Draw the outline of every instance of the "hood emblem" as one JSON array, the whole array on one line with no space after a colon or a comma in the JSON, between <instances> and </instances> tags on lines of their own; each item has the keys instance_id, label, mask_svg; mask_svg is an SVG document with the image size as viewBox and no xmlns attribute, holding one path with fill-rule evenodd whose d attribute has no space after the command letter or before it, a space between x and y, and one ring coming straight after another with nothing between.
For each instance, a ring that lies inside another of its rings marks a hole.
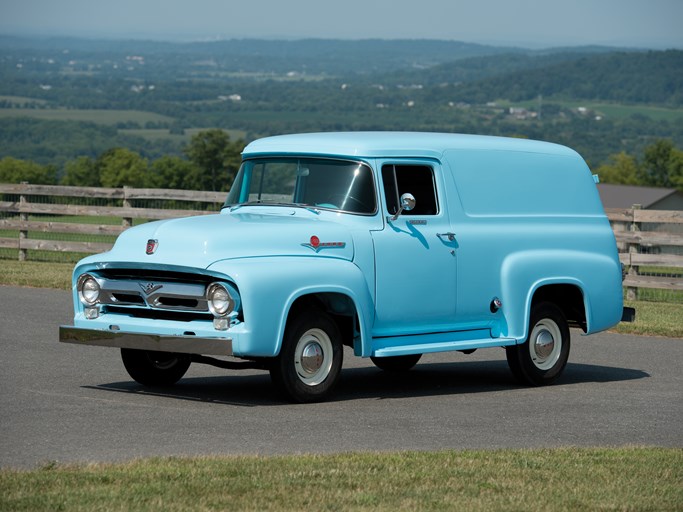
<instances>
[{"instance_id":1,"label":"hood emblem","mask_svg":"<svg viewBox=\"0 0 683 512\"><path fill-rule=\"evenodd\" d=\"M323 249L344 248L347 244L344 242L321 242L318 237L314 235L315 236L311 236L309 243L302 243L301 245L310 249L317 253Z\"/></svg>"},{"instance_id":2,"label":"hood emblem","mask_svg":"<svg viewBox=\"0 0 683 512\"><path fill-rule=\"evenodd\" d=\"M144 293L146 294L144 295L149 295L154 292L162 288L164 286L160 284L155 284L151 282L147 282L149 283L139 283L139 285Z\"/></svg>"},{"instance_id":3,"label":"hood emblem","mask_svg":"<svg viewBox=\"0 0 683 512\"><path fill-rule=\"evenodd\" d=\"M159 244L157 239L150 239L147 241L146 250L146 254L149 255L154 254Z\"/></svg>"}]
</instances>

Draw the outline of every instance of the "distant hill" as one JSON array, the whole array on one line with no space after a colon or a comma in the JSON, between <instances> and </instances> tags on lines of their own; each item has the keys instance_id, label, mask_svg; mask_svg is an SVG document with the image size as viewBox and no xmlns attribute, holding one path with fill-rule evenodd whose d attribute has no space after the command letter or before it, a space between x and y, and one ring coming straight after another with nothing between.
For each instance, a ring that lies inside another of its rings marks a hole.
<instances>
[{"instance_id":1,"label":"distant hill","mask_svg":"<svg viewBox=\"0 0 683 512\"><path fill-rule=\"evenodd\" d=\"M40 73L69 64L99 75L118 63L120 70L144 62L145 76L231 81L292 73L296 76L310 76L316 78L366 78L370 80L382 75L389 81L420 81L430 83L470 81L513 71L531 69L559 62L619 50L615 48L597 46L538 50L484 45L457 41L400 39L392 40L371 39L357 40L314 39L288 40L235 39L203 42L179 43L137 40L92 40L63 37L27 38L0 35L0 54L34 63L51 63L38 69ZM130 61L131 57L143 59Z\"/></svg>"},{"instance_id":2,"label":"distant hill","mask_svg":"<svg viewBox=\"0 0 683 512\"><path fill-rule=\"evenodd\" d=\"M624 103L645 103L672 106L683 106L683 51L677 50L619 53L573 57L569 53L540 58L516 55L509 57L493 57L440 66L429 71L435 75L426 78L433 82L447 82L453 84L471 76L491 74L491 69L498 63L528 68L500 74L462 85L457 88L457 96L464 101L480 103L499 98L514 101L531 100L541 95L545 98L565 98L606 101Z\"/></svg>"},{"instance_id":3,"label":"distant hill","mask_svg":"<svg viewBox=\"0 0 683 512\"><path fill-rule=\"evenodd\" d=\"M556 53L545 51L541 53L537 52L519 52L471 57L436 65L426 70L401 70L386 74L381 80L390 83L419 83L426 85L456 84L476 81L517 72L524 72L528 70L543 68L574 60L590 57L595 54L595 50L576 49L572 51L562 49Z\"/></svg>"},{"instance_id":4,"label":"distant hill","mask_svg":"<svg viewBox=\"0 0 683 512\"><path fill-rule=\"evenodd\" d=\"M38 55L54 59L114 60L123 56L144 56L148 66L179 64L210 65L218 71L237 71L267 73L297 72L332 76L364 74L404 69L424 69L443 63L466 58L509 53L519 53L527 51L520 48L500 47L454 41L432 40L382 40L378 39L350 40L315 39L285 40L236 39L205 42L183 43L131 40L90 40L70 38L24 38L0 35L0 52Z\"/></svg>"},{"instance_id":5,"label":"distant hill","mask_svg":"<svg viewBox=\"0 0 683 512\"><path fill-rule=\"evenodd\" d=\"M189 43L51 38L19 38L0 35L0 156L14 156L60 166L75 156L95 156L112 147L128 147L151 159L165 154L180 154L191 133L201 129L217 127L244 134L247 141L266 134L338 130L408 130L460 132L527 137L558 142L578 149L591 163L604 163L610 155L623 151L635 154L656 138L667 138L683 148L683 51L628 50L604 47L587 47L534 50L434 40L236 40ZM530 103L509 106L496 100Z\"/></svg>"}]
</instances>

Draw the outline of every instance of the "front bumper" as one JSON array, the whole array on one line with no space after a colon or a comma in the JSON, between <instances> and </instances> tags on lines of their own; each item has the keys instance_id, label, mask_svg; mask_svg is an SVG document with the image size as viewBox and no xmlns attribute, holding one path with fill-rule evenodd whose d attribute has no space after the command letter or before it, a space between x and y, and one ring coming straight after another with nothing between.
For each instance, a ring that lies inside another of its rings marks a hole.
<instances>
[{"instance_id":1,"label":"front bumper","mask_svg":"<svg viewBox=\"0 0 683 512\"><path fill-rule=\"evenodd\" d=\"M70 326L60 326L59 335L59 342L96 346L126 348L166 352L209 355L220 355L229 356L233 355L232 338L202 338L194 336L163 336L148 334L87 329Z\"/></svg>"}]
</instances>

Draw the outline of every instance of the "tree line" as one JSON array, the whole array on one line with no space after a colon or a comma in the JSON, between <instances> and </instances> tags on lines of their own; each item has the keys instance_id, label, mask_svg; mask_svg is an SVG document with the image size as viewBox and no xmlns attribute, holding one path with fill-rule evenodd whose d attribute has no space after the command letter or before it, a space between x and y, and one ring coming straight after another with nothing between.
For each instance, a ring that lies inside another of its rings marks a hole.
<instances>
[{"instance_id":1,"label":"tree line","mask_svg":"<svg viewBox=\"0 0 683 512\"><path fill-rule=\"evenodd\" d=\"M67 161L62 172L54 165L41 165L32 161L6 157L0 160L0 182L6 183L59 184L72 186L158 188L217 191L228 191L240 164L244 141L240 139L232 140L227 133L219 129L211 129L196 133L183 151L183 156L167 155L151 161L130 149L119 147L104 151L96 158L83 156ZM600 177L601 182L608 183L673 188L683 191L683 150L677 148L671 140L659 139L646 146L640 156L621 152L610 156L607 162L594 170Z\"/></svg>"},{"instance_id":2,"label":"tree line","mask_svg":"<svg viewBox=\"0 0 683 512\"><path fill-rule=\"evenodd\" d=\"M183 151L183 156L167 155L151 161L133 150L122 147L108 149L95 158L83 156L67 161L61 171L54 165L41 165L32 161L6 157L0 160L0 182L8 183L57 184L72 186L108 187L116 188L126 186L138 188L166 188L191 190L228 191L241 162L241 153L245 145L242 139L232 140L227 133L219 129L211 129L196 133Z\"/></svg>"},{"instance_id":3,"label":"tree line","mask_svg":"<svg viewBox=\"0 0 683 512\"><path fill-rule=\"evenodd\" d=\"M602 182L620 184L671 188L675 188L683 192L683 151L675 147L670 140L663 139L654 142L646 147L642 156L632 155L622 152L611 156L608 163L602 165L596 171Z\"/></svg>"}]
</instances>

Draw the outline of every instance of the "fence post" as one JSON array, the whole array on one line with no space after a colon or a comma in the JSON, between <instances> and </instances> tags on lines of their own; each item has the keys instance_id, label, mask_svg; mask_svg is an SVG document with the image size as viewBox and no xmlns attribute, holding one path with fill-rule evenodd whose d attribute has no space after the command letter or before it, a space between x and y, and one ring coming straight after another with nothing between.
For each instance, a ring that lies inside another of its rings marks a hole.
<instances>
[{"instance_id":1,"label":"fence post","mask_svg":"<svg viewBox=\"0 0 683 512\"><path fill-rule=\"evenodd\" d=\"M124 185L123 190L124 195L122 205L125 208L130 208L131 206L130 200L128 198L128 192L130 187ZM124 217L122 220L122 226L125 228L131 228L133 220L131 217Z\"/></svg>"},{"instance_id":2,"label":"fence post","mask_svg":"<svg viewBox=\"0 0 683 512\"><path fill-rule=\"evenodd\" d=\"M27 257L27 249L23 247L22 241L28 239L28 231L24 229L19 229L19 237L18 248L19 246L18 259L20 261L26 261ZM21 193L19 200L20 206L20 210L23 210L26 206L28 202L26 197L24 193ZM20 211L19 219L23 222L28 222L28 213L25 211ZM23 185L28 185L28 182L24 181L20 183Z\"/></svg>"},{"instance_id":3,"label":"fence post","mask_svg":"<svg viewBox=\"0 0 683 512\"><path fill-rule=\"evenodd\" d=\"M630 226L630 232L636 232L640 230L635 218L635 210L639 210L643 207L639 204L635 204L632 206L633 220ZM634 301L638 299L638 287L627 287L626 294L626 300ZM628 243L628 252L632 255L638 253L640 243ZM633 277L638 276L639 268L637 265L630 264L628 275Z\"/></svg>"}]
</instances>

